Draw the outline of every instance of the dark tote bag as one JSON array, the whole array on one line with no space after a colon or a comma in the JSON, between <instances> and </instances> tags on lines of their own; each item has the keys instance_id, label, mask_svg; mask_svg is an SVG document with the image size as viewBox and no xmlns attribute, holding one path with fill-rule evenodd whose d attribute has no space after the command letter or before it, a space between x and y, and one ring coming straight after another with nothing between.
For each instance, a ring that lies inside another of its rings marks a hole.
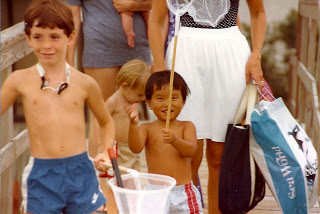
<instances>
[{"instance_id":1,"label":"dark tote bag","mask_svg":"<svg viewBox=\"0 0 320 214\"><path fill-rule=\"evenodd\" d=\"M256 166L254 159L250 152L250 140L254 140L250 132L250 115L253 109L257 95L257 91L256 86L249 84L246 88L243 95L237 114L234 124L229 124L226 136L220 171L219 184L219 207L221 212L225 214L244 214L255 207L264 197L265 193L265 181L260 171ZM246 113L246 119L244 125L239 124L245 116Z\"/></svg>"}]
</instances>

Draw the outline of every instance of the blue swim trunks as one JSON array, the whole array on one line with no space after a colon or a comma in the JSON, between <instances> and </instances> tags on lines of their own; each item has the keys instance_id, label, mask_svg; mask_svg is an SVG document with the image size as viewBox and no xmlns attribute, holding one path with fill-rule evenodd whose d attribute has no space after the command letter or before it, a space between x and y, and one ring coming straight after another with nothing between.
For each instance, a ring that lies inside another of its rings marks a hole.
<instances>
[{"instance_id":1,"label":"blue swim trunks","mask_svg":"<svg viewBox=\"0 0 320 214\"><path fill-rule=\"evenodd\" d=\"M22 182L22 195L23 197L22 208L24 212L38 214L59 214L63 213L78 214L88 214L94 212L101 206L106 203L106 199L99 188L99 184L93 164L89 158L87 152L70 157L55 159L41 159L30 157L28 165L25 167Z\"/></svg>"}]
</instances>

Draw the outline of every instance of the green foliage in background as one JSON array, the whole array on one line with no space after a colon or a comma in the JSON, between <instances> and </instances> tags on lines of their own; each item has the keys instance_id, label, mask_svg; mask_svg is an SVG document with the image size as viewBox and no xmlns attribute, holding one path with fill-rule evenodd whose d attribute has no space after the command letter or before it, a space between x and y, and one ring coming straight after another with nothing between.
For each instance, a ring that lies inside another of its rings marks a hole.
<instances>
[{"instance_id":1,"label":"green foliage in background","mask_svg":"<svg viewBox=\"0 0 320 214\"><path fill-rule=\"evenodd\" d=\"M297 22L298 16L298 12L293 8L287 15L285 19L280 22L276 22L268 23L268 27L263 50L262 53L262 68L264 72L264 77L267 81L271 88L275 97L281 97L286 100L288 92L288 79L287 75L289 70L289 56L292 51L296 46ZM242 32L247 38L251 46L250 26L247 23L242 23Z\"/></svg>"}]
</instances>

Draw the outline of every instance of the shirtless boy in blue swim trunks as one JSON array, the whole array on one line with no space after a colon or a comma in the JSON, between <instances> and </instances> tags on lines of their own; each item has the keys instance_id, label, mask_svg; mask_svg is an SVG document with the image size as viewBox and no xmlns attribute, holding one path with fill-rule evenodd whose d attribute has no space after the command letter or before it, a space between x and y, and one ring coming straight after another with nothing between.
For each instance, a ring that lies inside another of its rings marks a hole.
<instances>
[{"instance_id":1,"label":"shirtless boy in blue swim trunks","mask_svg":"<svg viewBox=\"0 0 320 214\"><path fill-rule=\"evenodd\" d=\"M99 170L103 169L103 162L109 162L107 148L113 146L115 131L113 119L105 107L99 86L92 78L78 71L66 63L66 57L67 47L74 38L74 26L71 12L66 4L60 0L36 0L31 3L25 14L25 31L28 43L33 49L39 63L31 67L13 72L5 81L1 89L1 115L16 101L17 97L21 96L24 108L25 116L30 138L30 150L31 156L23 177L23 188L24 186L22 208L24 213L82 213L86 214L92 213L107 201L100 190L94 166ZM88 158L86 140L85 104L87 104L99 122L101 132L100 137L106 148L95 157L94 163Z\"/></svg>"}]
</instances>

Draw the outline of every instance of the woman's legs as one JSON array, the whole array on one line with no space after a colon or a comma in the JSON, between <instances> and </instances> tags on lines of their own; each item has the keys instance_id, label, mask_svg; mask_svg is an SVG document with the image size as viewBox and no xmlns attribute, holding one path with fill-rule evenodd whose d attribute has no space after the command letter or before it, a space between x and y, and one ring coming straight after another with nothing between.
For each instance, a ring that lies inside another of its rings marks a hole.
<instances>
[{"instance_id":1,"label":"woman's legs","mask_svg":"<svg viewBox=\"0 0 320 214\"><path fill-rule=\"evenodd\" d=\"M103 68L84 68L84 72L95 79L98 83L101 89L103 97L104 100L108 100L106 99L111 96L116 90L116 78L117 74L120 69L120 66L115 66L117 67Z\"/></svg>"},{"instance_id":2,"label":"woman's legs","mask_svg":"<svg viewBox=\"0 0 320 214\"><path fill-rule=\"evenodd\" d=\"M193 156L191 164L192 168L192 179L193 183L197 188L198 184L198 170L201 164L201 163L203 156L203 141L205 140L197 140L197 150L195 155Z\"/></svg>"},{"instance_id":3,"label":"woman's legs","mask_svg":"<svg viewBox=\"0 0 320 214\"><path fill-rule=\"evenodd\" d=\"M207 158L209 176L208 181L208 208L209 214L217 214L221 213L219 210L219 203L218 199L219 199L218 195L219 187L219 177L221 161L224 147L224 143L218 142L214 142L210 140L207 140L206 158Z\"/></svg>"},{"instance_id":4,"label":"woman's legs","mask_svg":"<svg viewBox=\"0 0 320 214\"><path fill-rule=\"evenodd\" d=\"M99 85L101 90L104 101L106 101L116 90L116 76L121 66L116 67L106 68L84 68L84 72L95 79ZM104 194L107 199L107 209L109 214L114 214L118 213L116 204L113 195L111 188L108 186L106 178L99 178L100 186ZM94 115L90 112L89 135L88 139L89 143L88 147L89 155L93 158L99 153L99 148L103 145L98 145L94 131L93 127L94 125Z\"/></svg>"}]
</instances>

